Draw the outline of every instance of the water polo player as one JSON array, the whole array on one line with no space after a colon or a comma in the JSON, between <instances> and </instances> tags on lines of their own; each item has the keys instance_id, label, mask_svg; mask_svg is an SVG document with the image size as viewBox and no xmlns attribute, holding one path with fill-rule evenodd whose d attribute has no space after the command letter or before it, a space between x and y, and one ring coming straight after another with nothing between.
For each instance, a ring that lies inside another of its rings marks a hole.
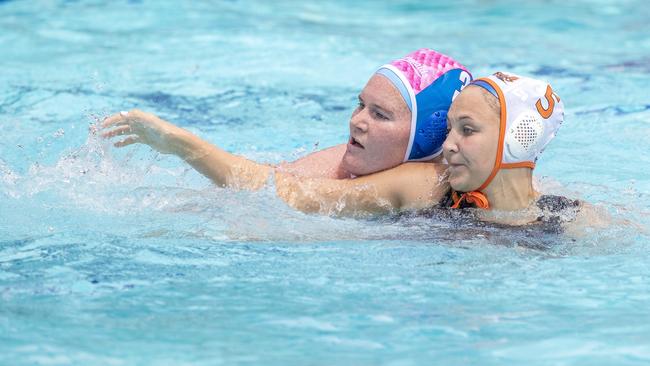
<instances>
[{"instance_id":1,"label":"water polo player","mask_svg":"<svg viewBox=\"0 0 650 366\"><path fill-rule=\"evenodd\" d=\"M557 196L541 196L533 187L532 172L541 153L556 134L563 121L564 115L564 104L548 83L533 79L499 72L491 76L473 81L455 100L448 114L449 133L443 145L443 153L448 165L448 180L452 189L444 205L454 208L474 207L494 211L509 211L520 210L535 206L545 210L556 211L576 206L578 202ZM521 215L514 223L530 220ZM483 217L490 217L486 210Z\"/></svg>"},{"instance_id":2,"label":"water polo player","mask_svg":"<svg viewBox=\"0 0 650 366\"><path fill-rule=\"evenodd\" d=\"M280 165L283 171L303 176L341 179L364 175L391 168L408 161L441 161L441 147L446 135L446 114L453 99L471 80L471 76L465 67L449 57L429 49L420 49L379 68L370 79L359 96L359 105L350 119L350 137L348 143L332 147L312 154L295 162Z\"/></svg>"}]
</instances>

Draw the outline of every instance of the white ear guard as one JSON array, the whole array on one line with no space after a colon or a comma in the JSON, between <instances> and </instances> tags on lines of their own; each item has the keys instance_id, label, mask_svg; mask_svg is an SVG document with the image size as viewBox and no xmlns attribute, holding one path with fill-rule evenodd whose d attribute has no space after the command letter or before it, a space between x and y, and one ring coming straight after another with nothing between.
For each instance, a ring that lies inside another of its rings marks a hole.
<instances>
[{"instance_id":1,"label":"white ear guard","mask_svg":"<svg viewBox=\"0 0 650 366\"><path fill-rule=\"evenodd\" d=\"M536 152L540 151L542 138L544 131L544 126L540 117L531 113L523 112L511 123L506 134L503 159L510 162L527 161L536 161Z\"/></svg>"}]
</instances>

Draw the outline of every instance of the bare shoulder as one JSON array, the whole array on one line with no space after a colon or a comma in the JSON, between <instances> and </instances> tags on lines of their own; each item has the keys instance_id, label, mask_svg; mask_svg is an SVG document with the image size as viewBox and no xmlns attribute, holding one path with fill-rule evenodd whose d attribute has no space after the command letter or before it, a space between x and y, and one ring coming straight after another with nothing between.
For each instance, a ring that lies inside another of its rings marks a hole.
<instances>
[{"instance_id":1,"label":"bare shoulder","mask_svg":"<svg viewBox=\"0 0 650 366\"><path fill-rule=\"evenodd\" d=\"M278 165L278 169L287 173L310 178L322 178L341 179L340 165L346 148L346 144L341 144L317 151L292 162L286 162Z\"/></svg>"}]
</instances>

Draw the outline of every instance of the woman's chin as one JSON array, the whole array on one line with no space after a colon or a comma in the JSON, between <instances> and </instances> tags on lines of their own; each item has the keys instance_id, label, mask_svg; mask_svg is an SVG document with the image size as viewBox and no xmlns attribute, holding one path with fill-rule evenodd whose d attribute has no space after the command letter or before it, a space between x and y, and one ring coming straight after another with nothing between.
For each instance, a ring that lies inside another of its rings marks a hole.
<instances>
[{"instance_id":1,"label":"woman's chin","mask_svg":"<svg viewBox=\"0 0 650 366\"><path fill-rule=\"evenodd\" d=\"M461 176L455 176L451 174L448 180L450 185L453 190L460 192L466 192L468 191L467 187L468 187L466 180Z\"/></svg>"},{"instance_id":2,"label":"woman's chin","mask_svg":"<svg viewBox=\"0 0 650 366\"><path fill-rule=\"evenodd\" d=\"M361 176L368 175L392 168L400 164L391 165L387 164L378 164L375 162L371 163L360 161L353 161L347 162L343 160L341 167L346 171L352 175L357 176Z\"/></svg>"},{"instance_id":3,"label":"woman's chin","mask_svg":"<svg viewBox=\"0 0 650 366\"><path fill-rule=\"evenodd\" d=\"M362 162L357 161L357 160L346 155L344 155L344 156L341 163L341 167L347 172L355 176L365 175Z\"/></svg>"},{"instance_id":4,"label":"woman's chin","mask_svg":"<svg viewBox=\"0 0 650 366\"><path fill-rule=\"evenodd\" d=\"M381 161L369 159L367 160L360 159L357 157L349 156L347 154L342 157L341 167L349 173L355 176L362 176L393 168L401 164L400 162L391 161L387 159Z\"/></svg>"}]
</instances>

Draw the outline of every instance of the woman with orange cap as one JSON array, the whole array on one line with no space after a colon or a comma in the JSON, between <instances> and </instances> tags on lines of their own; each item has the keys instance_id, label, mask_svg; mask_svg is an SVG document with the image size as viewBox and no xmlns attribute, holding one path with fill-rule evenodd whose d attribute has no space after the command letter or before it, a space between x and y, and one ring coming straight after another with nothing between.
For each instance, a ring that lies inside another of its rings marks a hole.
<instances>
[{"instance_id":1,"label":"woman with orange cap","mask_svg":"<svg viewBox=\"0 0 650 366\"><path fill-rule=\"evenodd\" d=\"M579 206L578 202L557 196L542 196L533 188L532 171L540 154L555 135L563 121L564 111L563 102L547 83L533 79L499 72L488 77L475 80L456 98L448 114L448 135L443 145L443 154L448 164L448 180L452 190L443 205L455 208L476 207L484 210L480 217L493 221L501 221L493 212L522 210L533 207L553 211ZM516 224L530 221L530 217L522 214L514 220L511 216L506 222Z\"/></svg>"}]
</instances>

